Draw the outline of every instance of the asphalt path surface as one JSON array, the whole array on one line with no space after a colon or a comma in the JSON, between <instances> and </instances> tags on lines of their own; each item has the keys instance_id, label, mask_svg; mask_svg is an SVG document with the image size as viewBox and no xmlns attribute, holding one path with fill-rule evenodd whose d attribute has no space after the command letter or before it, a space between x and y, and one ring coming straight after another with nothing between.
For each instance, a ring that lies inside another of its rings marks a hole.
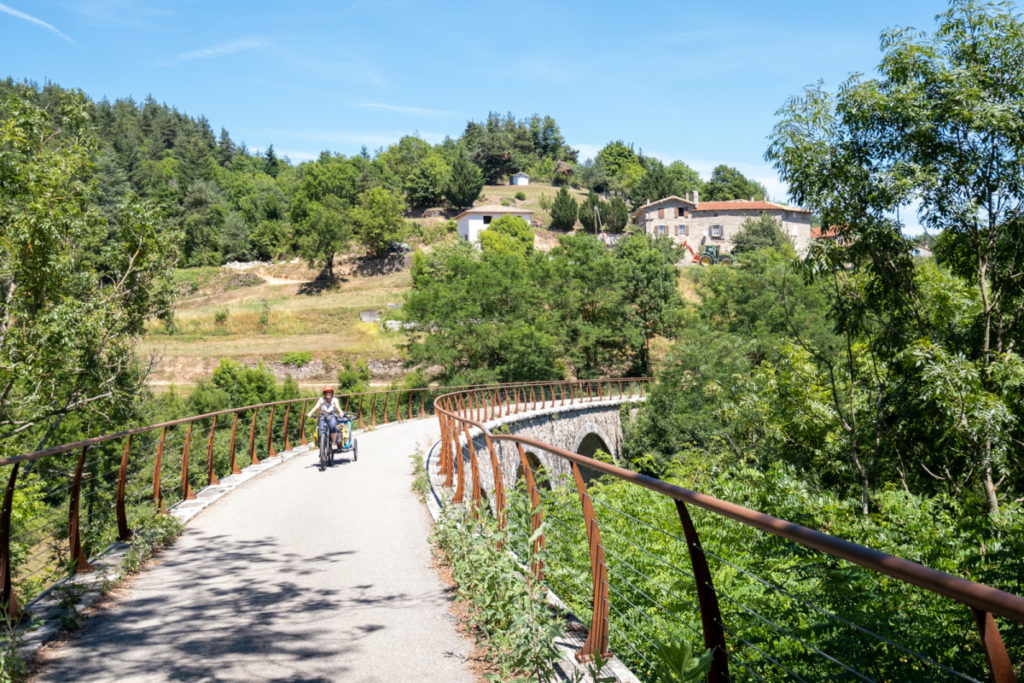
<instances>
[{"instance_id":1,"label":"asphalt path surface","mask_svg":"<svg viewBox=\"0 0 1024 683\"><path fill-rule=\"evenodd\" d=\"M175 544L160 554L157 563L133 579L127 593L85 621L68 642L50 648L36 681L190 681L194 680L297 681L473 681L464 661L471 645L457 634L446 592L430 563L428 514L412 492L410 454L424 451L437 437L437 422L423 419L359 433L359 462L342 461L323 473L317 470L315 453L295 457L243 485L198 515Z\"/></svg>"}]
</instances>

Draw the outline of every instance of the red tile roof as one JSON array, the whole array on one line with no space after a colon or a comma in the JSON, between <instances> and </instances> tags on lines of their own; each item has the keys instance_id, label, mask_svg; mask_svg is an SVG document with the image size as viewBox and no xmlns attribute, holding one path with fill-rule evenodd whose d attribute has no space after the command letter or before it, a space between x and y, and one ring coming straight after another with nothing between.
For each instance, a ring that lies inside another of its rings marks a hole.
<instances>
[{"instance_id":1,"label":"red tile roof","mask_svg":"<svg viewBox=\"0 0 1024 683\"><path fill-rule=\"evenodd\" d=\"M791 207L771 202L755 200L756 201L744 200L729 200L727 201L699 201L695 212L712 211L747 210L764 211L779 210L803 213L812 213L805 209Z\"/></svg>"},{"instance_id":2,"label":"red tile roof","mask_svg":"<svg viewBox=\"0 0 1024 683\"><path fill-rule=\"evenodd\" d=\"M817 227L811 227L810 234L811 239L834 239L838 238L840 229L839 226L831 226L827 228Z\"/></svg>"}]
</instances>

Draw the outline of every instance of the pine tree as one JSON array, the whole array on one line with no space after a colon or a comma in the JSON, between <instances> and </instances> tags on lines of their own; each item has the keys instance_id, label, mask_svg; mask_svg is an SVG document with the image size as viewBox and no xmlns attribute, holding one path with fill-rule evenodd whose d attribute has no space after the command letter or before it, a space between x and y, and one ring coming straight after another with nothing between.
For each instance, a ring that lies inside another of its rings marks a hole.
<instances>
[{"instance_id":1,"label":"pine tree","mask_svg":"<svg viewBox=\"0 0 1024 683\"><path fill-rule=\"evenodd\" d=\"M231 139L226 129L222 127L217 145L218 151L217 150L218 162L221 167L227 167L231 162L236 152L236 147L234 143Z\"/></svg>"},{"instance_id":2,"label":"pine tree","mask_svg":"<svg viewBox=\"0 0 1024 683\"><path fill-rule=\"evenodd\" d=\"M560 189L551 207L551 228L559 230L572 230L577 220L578 210L578 206L576 200L569 195L567 188L563 186Z\"/></svg>"},{"instance_id":3,"label":"pine tree","mask_svg":"<svg viewBox=\"0 0 1024 683\"><path fill-rule=\"evenodd\" d=\"M484 183L483 175L479 168L470 161L464 150L460 150L452 161L450 179L444 194L448 202L455 208L461 208L471 206L478 197Z\"/></svg>"}]
</instances>

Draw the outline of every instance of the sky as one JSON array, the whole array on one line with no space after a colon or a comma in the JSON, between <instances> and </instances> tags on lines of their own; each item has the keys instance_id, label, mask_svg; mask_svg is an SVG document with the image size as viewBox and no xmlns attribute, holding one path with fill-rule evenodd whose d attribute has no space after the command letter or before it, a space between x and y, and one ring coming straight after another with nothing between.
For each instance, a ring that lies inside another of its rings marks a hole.
<instances>
[{"instance_id":1,"label":"sky","mask_svg":"<svg viewBox=\"0 0 1024 683\"><path fill-rule=\"evenodd\" d=\"M786 188L762 157L779 107L819 79L831 90L853 73L872 74L879 60L879 34L888 27L911 26L930 31L946 3L938 0L828 0L624 2L427 2L412 0L345 1L309 0L276 1L0 0L0 76L83 89L91 98L154 98L193 116L205 115L217 133L224 126L235 140L259 151L272 144L277 153L299 163L327 150L351 155L365 146L372 152L412 133L432 143L461 135L467 120L483 120L491 110L526 117L535 113L555 117L567 142L588 158L609 141L620 139L664 161L683 160L706 178L717 164L727 164L764 183L773 199L786 200Z\"/></svg>"}]
</instances>

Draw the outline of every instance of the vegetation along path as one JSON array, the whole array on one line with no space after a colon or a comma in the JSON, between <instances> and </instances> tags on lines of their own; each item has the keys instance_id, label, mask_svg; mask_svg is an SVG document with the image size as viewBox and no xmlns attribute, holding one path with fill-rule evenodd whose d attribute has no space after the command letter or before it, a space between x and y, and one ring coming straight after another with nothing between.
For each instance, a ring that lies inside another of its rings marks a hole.
<instances>
[{"instance_id":1,"label":"vegetation along path","mask_svg":"<svg viewBox=\"0 0 1024 683\"><path fill-rule=\"evenodd\" d=\"M349 463L347 456L323 473L317 471L314 452L293 458L234 491L196 517L176 543L158 556L158 563L138 576L125 595L87 621L67 644L52 648L37 681L287 680L328 681L473 680L464 664L469 645L457 634L444 589L431 566L427 512L412 493L409 455L437 438L437 420L421 420L397 424L358 434L360 460Z\"/></svg>"}]
</instances>

